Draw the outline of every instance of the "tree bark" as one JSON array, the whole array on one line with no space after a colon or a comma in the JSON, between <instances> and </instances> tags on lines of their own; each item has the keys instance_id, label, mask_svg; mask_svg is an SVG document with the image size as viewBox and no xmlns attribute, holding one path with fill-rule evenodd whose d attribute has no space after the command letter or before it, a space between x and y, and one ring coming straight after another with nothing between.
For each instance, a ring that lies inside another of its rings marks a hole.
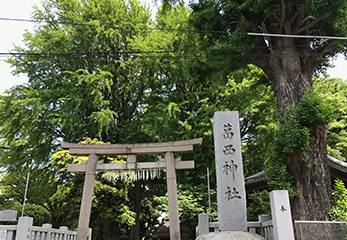
<instances>
[{"instance_id":1,"label":"tree bark","mask_svg":"<svg viewBox=\"0 0 347 240\"><path fill-rule=\"evenodd\" d=\"M312 151L299 154L292 156L286 156L285 161L294 178L293 189L299 194L292 199L292 212L294 220L328 220L329 216L328 213L331 207L331 183L330 174L327 162L327 150L326 145L327 127L322 127L319 129L311 129L311 145ZM281 124L285 123L285 117L288 106L292 106L295 108L306 91L313 88L312 78L315 70L318 64L318 61L309 56L305 57L304 53L297 52L296 47L288 47L279 50L271 55L276 57L271 57L268 61L264 61L259 65L272 82L277 101L277 105Z\"/></svg>"},{"instance_id":2,"label":"tree bark","mask_svg":"<svg viewBox=\"0 0 347 240\"><path fill-rule=\"evenodd\" d=\"M330 174L327 162L327 154L326 141L327 127L323 127L316 130L313 134L311 142L312 151L286 158L287 165L293 174L295 182L294 183L294 190L299 194L292 199L292 213L294 217L294 220L305 220L328 221L329 217L328 213L331 208L331 183Z\"/></svg>"}]
</instances>

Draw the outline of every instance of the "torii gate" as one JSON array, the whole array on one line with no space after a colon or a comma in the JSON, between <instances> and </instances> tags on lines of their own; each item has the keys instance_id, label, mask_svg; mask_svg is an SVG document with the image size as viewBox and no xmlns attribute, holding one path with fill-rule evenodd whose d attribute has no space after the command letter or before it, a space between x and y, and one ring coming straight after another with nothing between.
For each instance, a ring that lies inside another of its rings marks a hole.
<instances>
[{"instance_id":1,"label":"torii gate","mask_svg":"<svg viewBox=\"0 0 347 240\"><path fill-rule=\"evenodd\" d=\"M80 164L68 164L68 172L86 172L79 217L77 236L77 240L86 240L88 232L94 187L96 171L102 171L106 172L115 170L120 171L129 171L159 169L166 169L166 173L168 197L168 201L170 225L170 240L181 240L180 231L177 192L176 169L194 169L194 161L181 161L181 157L174 159L174 153L185 153L192 152L194 146L200 146L202 142L202 138L188 140L182 141L155 143L125 144L109 144L105 145L97 144L87 144L61 143L62 148L69 151L70 155L83 156L89 156L87 161ZM127 155L127 163L109 164L105 164L101 161L98 162L98 155ZM160 159L160 162L136 162L136 155L149 155L151 154L165 154L165 159Z\"/></svg>"}]
</instances>

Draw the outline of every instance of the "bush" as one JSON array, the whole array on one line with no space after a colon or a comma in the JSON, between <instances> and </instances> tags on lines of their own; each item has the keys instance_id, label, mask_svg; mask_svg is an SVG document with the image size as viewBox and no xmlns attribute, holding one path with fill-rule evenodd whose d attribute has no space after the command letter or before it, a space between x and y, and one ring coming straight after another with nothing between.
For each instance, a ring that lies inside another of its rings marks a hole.
<instances>
[{"instance_id":1,"label":"bush","mask_svg":"<svg viewBox=\"0 0 347 240\"><path fill-rule=\"evenodd\" d=\"M33 225L36 226L42 226L42 224L49 223L50 223L51 217L51 215L47 209L42 206L38 205L26 204L24 209L24 213L23 216L33 217ZM21 216L22 210L23 205L13 205L15 206L10 207L18 210L18 216Z\"/></svg>"}]
</instances>

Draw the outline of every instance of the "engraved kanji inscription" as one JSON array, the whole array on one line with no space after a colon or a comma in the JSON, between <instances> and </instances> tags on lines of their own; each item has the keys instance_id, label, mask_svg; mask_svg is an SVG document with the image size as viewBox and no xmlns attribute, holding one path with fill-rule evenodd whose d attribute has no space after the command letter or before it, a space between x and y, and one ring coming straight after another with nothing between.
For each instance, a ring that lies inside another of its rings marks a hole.
<instances>
[{"instance_id":1,"label":"engraved kanji inscription","mask_svg":"<svg viewBox=\"0 0 347 240\"><path fill-rule=\"evenodd\" d=\"M233 145L226 145L228 146L224 146L224 150L223 151L225 155L234 155L236 150L235 149L234 147L233 149Z\"/></svg>"},{"instance_id":2,"label":"engraved kanji inscription","mask_svg":"<svg viewBox=\"0 0 347 240\"><path fill-rule=\"evenodd\" d=\"M234 160L231 160L231 164L228 163L228 161L225 161L225 166L224 164L223 169L224 167L223 172L225 172L227 176L229 172L231 172L233 177L233 180L235 180L235 172L236 172L238 167L234 162Z\"/></svg>"},{"instance_id":3,"label":"engraved kanji inscription","mask_svg":"<svg viewBox=\"0 0 347 240\"><path fill-rule=\"evenodd\" d=\"M237 195L240 193L237 191L236 192L236 188L232 188L234 189L232 191L230 187L227 187L228 190L224 193L227 194L228 200L229 201L234 198L238 198L241 199L241 196Z\"/></svg>"},{"instance_id":4,"label":"engraved kanji inscription","mask_svg":"<svg viewBox=\"0 0 347 240\"><path fill-rule=\"evenodd\" d=\"M232 139L234 135L234 133L232 131L232 125L229 123L225 124L224 124L223 128L224 132L223 137L225 139L227 138Z\"/></svg>"}]
</instances>

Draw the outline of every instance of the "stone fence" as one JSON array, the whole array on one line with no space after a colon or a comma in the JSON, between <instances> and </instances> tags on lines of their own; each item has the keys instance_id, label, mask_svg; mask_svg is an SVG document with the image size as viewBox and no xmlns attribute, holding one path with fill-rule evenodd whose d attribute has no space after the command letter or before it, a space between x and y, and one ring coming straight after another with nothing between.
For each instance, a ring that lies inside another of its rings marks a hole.
<instances>
[{"instance_id":1,"label":"stone fence","mask_svg":"<svg viewBox=\"0 0 347 240\"><path fill-rule=\"evenodd\" d=\"M0 240L21 240L25 239L32 240L50 240L54 239L65 240L77 240L77 231L69 231L67 227L61 227L58 229L53 229L51 224L43 224L42 227L32 226L33 222L33 218L29 217L20 217L17 225L0 225ZM92 240L92 231L93 230L89 229L88 236L88 240Z\"/></svg>"},{"instance_id":2,"label":"stone fence","mask_svg":"<svg viewBox=\"0 0 347 240\"><path fill-rule=\"evenodd\" d=\"M273 233L273 222L270 217L269 215L259 215L259 221L255 222L247 222L247 231L250 232L259 234L268 240L274 240ZM197 237L205 233L214 232L215 232L219 231L219 227L218 222L208 222L208 215L206 214L199 214L198 218L199 224L196 229L196 235Z\"/></svg>"},{"instance_id":3,"label":"stone fence","mask_svg":"<svg viewBox=\"0 0 347 240\"><path fill-rule=\"evenodd\" d=\"M284 190L277 190L270 192L270 194L272 221L268 215L259 215L259 222L247 222L247 231L259 234L268 240L294 240L294 233L291 213L290 208L289 198L288 191ZM196 235L197 237L203 234L216 231L219 231L219 222L209 222L208 215L206 214L199 214L198 225L196 229Z\"/></svg>"}]
</instances>

